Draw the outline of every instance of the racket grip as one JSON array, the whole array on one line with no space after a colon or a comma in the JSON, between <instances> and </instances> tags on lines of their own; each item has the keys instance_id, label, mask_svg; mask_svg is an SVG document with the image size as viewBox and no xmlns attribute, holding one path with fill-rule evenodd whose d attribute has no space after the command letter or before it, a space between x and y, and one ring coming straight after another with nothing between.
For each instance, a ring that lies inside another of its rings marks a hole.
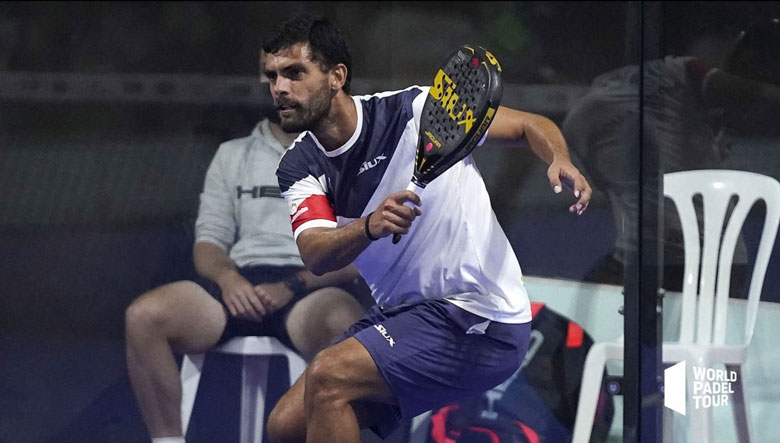
<instances>
[{"instance_id":1,"label":"racket grip","mask_svg":"<svg viewBox=\"0 0 780 443\"><path fill-rule=\"evenodd\" d=\"M406 190L414 192L419 196L424 188L419 186L412 181L411 180L409 184L406 189ZM401 239L402 235L397 233L393 235L392 243L397 244ZM411 208L414 208L414 204L409 201L405 201L404 205Z\"/></svg>"}]
</instances>

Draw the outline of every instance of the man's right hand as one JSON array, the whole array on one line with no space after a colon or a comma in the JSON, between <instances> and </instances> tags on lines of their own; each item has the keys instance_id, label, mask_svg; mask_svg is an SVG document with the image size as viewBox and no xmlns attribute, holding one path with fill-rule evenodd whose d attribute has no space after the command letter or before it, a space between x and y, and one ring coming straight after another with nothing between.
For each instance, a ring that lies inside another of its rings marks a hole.
<instances>
[{"instance_id":1,"label":"man's right hand","mask_svg":"<svg viewBox=\"0 0 780 443\"><path fill-rule=\"evenodd\" d=\"M239 318L260 322L266 314L266 310L252 285L243 277L235 271L230 271L217 282L221 289L223 300L232 316Z\"/></svg>"},{"instance_id":2,"label":"man's right hand","mask_svg":"<svg viewBox=\"0 0 780 443\"><path fill-rule=\"evenodd\" d=\"M423 213L420 210L421 201L419 196L413 192L408 190L391 193L377 208L370 216L369 225L370 234L376 238L381 238L393 234L406 234L415 218ZM408 201L414 204L413 208L403 204Z\"/></svg>"}]
</instances>

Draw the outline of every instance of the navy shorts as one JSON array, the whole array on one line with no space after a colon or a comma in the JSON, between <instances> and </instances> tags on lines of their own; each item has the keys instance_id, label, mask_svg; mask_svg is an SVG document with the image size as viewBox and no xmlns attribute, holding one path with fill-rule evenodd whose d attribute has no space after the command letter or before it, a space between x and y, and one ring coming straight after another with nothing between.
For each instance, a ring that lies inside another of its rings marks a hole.
<instances>
[{"instance_id":1,"label":"navy shorts","mask_svg":"<svg viewBox=\"0 0 780 443\"><path fill-rule=\"evenodd\" d=\"M486 319L464 310L445 300L427 300L421 303L390 308L372 307L366 313L363 319L351 326L338 341L354 336L368 350L395 398L397 406L368 402L364 403L374 421L373 430L382 437L387 437L403 420L409 420L421 413L447 404L483 393L504 381L519 368L527 349L531 328L530 323L516 324L490 322L483 333L467 333L475 325L483 323Z\"/></svg>"},{"instance_id":2,"label":"navy shorts","mask_svg":"<svg viewBox=\"0 0 780 443\"><path fill-rule=\"evenodd\" d=\"M273 336L292 349L296 349L292 343L285 325L287 316L295 303L290 303L271 314L260 322L233 317L229 312L224 302L219 285L207 279L201 279L198 283L223 305L227 318L226 326L217 344L221 344L236 336ZM237 269L239 273L253 285L278 282L303 268L294 266L251 266Z\"/></svg>"}]
</instances>

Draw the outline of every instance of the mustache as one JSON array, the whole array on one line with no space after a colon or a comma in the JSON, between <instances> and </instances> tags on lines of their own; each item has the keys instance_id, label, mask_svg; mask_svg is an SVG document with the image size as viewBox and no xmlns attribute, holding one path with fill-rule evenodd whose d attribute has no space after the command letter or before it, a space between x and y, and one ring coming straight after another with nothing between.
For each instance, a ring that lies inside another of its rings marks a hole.
<instances>
[{"instance_id":1,"label":"mustache","mask_svg":"<svg viewBox=\"0 0 780 443\"><path fill-rule=\"evenodd\" d=\"M289 108L300 107L299 103L296 102L292 100L281 98L280 98L276 100L274 105L277 110L280 110L285 108Z\"/></svg>"}]
</instances>

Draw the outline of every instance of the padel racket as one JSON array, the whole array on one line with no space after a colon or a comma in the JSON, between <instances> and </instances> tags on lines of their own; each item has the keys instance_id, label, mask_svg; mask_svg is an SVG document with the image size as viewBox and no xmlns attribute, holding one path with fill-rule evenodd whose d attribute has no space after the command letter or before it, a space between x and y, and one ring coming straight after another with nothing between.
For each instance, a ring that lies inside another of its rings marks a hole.
<instances>
[{"instance_id":1,"label":"padel racket","mask_svg":"<svg viewBox=\"0 0 780 443\"><path fill-rule=\"evenodd\" d=\"M492 53L482 47L465 45L450 55L445 64L438 70L423 107L413 176L407 189L419 194L430 182L468 155L479 143L487 131L499 107L503 89L500 65ZM398 243L401 234L394 234L392 243Z\"/></svg>"}]
</instances>

